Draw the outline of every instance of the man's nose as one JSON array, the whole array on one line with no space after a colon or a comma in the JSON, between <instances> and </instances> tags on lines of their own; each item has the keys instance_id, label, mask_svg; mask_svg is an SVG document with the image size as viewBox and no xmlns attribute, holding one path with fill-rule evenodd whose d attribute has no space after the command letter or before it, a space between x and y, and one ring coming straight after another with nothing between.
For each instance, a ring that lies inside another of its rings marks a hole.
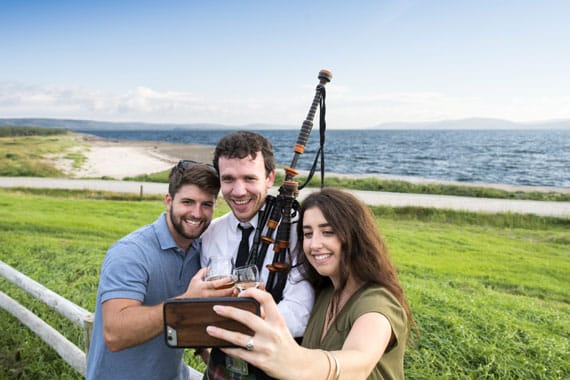
<instances>
[{"instance_id":1,"label":"man's nose","mask_svg":"<svg viewBox=\"0 0 570 380\"><path fill-rule=\"evenodd\" d=\"M245 183L242 181L238 181L240 180L233 182L232 193L232 194L236 196L240 196L245 194L247 193Z\"/></svg>"},{"instance_id":2,"label":"man's nose","mask_svg":"<svg viewBox=\"0 0 570 380\"><path fill-rule=\"evenodd\" d=\"M190 213L193 218L198 219L202 218L204 215L204 213L201 205L197 203L198 204L194 204L190 209Z\"/></svg>"}]
</instances>

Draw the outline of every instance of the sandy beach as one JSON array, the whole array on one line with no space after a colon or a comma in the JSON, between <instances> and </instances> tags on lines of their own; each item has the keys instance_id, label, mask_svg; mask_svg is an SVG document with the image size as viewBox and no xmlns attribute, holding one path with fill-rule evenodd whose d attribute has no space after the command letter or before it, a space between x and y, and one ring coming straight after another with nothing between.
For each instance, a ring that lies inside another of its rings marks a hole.
<instances>
[{"instance_id":1,"label":"sandy beach","mask_svg":"<svg viewBox=\"0 0 570 380\"><path fill-rule=\"evenodd\" d=\"M58 157L57 166L75 178L97 178L106 177L118 179L168 170L180 160L185 159L211 163L214 146L191 144L181 144L147 141L139 141L109 140L86 134L80 134L76 135L77 143L76 149L81 151L86 157L86 161L79 170L71 167L71 161Z\"/></svg>"}]
</instances>

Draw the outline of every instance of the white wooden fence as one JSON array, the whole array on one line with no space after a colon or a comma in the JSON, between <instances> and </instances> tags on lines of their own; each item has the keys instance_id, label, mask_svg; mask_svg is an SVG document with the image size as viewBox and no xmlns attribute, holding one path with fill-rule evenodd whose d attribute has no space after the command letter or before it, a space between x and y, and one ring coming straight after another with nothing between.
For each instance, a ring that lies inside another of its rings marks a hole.
<instances>
[{"instance_id":1,"label":"white wooden fence","mask_svg":"<svg viewBox=\"0 0 570 380\"><path fill-rule=\"evenodd\" d=\"M0 292L0 306L13 315L49 345L69 364L84 376L86 371L86 355L89 345L93 321L93 314L55 293L1 261L0 262L0 274L9 281L18 286L37 299L41 301L84 330L85 344L84 351L76 346L56 330L23 306L2 292Z\"/></svg>"},{"instance_id":2,"label":"white wooden fence","mask_svg":"<svg viewBox=\"0 0 570 380\"><path fill-rule=\"evenodd\" d=\"M58 353L62 359L84 376L86 372L86 359L90 341L93 323L93 313L75 304L55 293L1 261L0 262L0 274L9 281L18 286L37 299L41 301L84 330L84 336L85 348L81 350L56 330L37 316L4 293L0 291L0 306L18 319ZM202 374L190 367L190 380L197 380L202 378Z\"/></svg>"}]
</instances>

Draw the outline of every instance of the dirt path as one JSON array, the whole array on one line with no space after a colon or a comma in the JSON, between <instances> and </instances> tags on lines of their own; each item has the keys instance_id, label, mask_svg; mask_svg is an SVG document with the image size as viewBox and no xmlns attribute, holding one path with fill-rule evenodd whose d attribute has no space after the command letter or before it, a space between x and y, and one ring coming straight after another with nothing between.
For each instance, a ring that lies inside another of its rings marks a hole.
<instances>
[{"instance_id":1,"label":"dirt path","mask_svg":"<svg viewBox=\"0 0 570 380\"><path fill-rule=\"evenodd\" d=\"M565 218L570 218L570 202L555 202L497 199L431 195L361 191L351 191L369 205L384 205L396 207L413 206L493 213L511 212L516 213L524 213ZM49 188L74 189L84 189L133 193L156 194L165 194L167 190L167 183L153 183L107 180L65 179L47 178L13 177L0 177L0 187ZM299 201L316 189L306 188L300 192ZM277 195L277 189L273 188L272 193Z\"/></svg>"}]
</instances>

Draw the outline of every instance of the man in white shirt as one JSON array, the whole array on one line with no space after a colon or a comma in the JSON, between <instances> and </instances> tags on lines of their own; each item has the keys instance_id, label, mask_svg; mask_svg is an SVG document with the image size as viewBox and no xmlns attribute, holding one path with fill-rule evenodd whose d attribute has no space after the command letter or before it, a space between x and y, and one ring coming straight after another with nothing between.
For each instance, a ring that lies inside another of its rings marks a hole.
<instances>
[{"instance_id":1,"label":"man in white shirt","mask_svg":"<svg viewBox=\"0 0 570 380\"><path fill-rule=\"evenodd\" d=\"M211 256L230 256L236 260L238 248L242 237L241 227L264 228L258 225L259 211L264 208L269 189L273 186L275 177L275 162L271 144L265 137L253 132L240 131L225 136L218 142L214 154L214 165L219 174L222 194L232 211L213 221L202 237L202 250L201 263L204 268ZM302 281L299 273L294 267L289 273L282 297L278 304L279 309L294 337L301 337L304 332L314 300L314 292L308 281ZM225 356L221 351L214 349L210 358L205 378L210 380L239 378L244 379L258 379L271 378L258 369L242 361ZM269 273L266 265L273 262L273 246L270 244L260 274L261 282L266 283ZM289 246L294 252L297 242L296 225L292 224ZM249 245L253 242L254 232L249 235ZM295 253L291 252L294 260Z\"/></svg>"}]
</instances>

